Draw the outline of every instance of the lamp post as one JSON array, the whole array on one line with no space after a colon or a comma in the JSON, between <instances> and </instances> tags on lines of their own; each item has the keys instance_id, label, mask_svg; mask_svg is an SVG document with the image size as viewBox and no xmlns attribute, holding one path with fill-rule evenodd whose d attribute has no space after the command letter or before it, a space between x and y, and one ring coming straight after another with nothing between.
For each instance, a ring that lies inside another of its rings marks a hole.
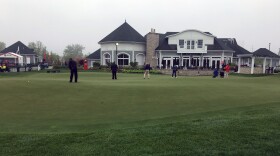
<instances>
[{"instance_id":1,"label":"lamp post","mask_svg":"<svg viewBox=\"0 0 280 156\"><path fill-rule=\"evenodd\" d=\"M119 44L118 43L114 44L116 45L116 58L115 63L118 64L117 61L118 60L117 57L117 52L118 48L117 50Z\"/></svg>"},{"instance_id":2,"label":"lamp post","mask_svg":"<svg viewBox=\"0 0 280 156\"><path fill-rule=\"evenodd\" d=\"M271 43L269 43L269 51L270 49Z\"/></svg>"}]
</instances>

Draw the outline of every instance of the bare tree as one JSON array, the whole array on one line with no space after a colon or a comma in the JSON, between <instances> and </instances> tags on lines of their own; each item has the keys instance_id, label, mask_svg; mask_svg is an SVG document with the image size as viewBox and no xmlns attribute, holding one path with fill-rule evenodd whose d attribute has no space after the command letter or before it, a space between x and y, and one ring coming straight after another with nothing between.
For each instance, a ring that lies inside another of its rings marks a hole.
<instances>
[{"instance_id":1,"label":"bare tree","mask_svg":"<svg viewBox=\"0 0 280 156\"><path fill-rule=\"evenodd\" d=\"M40 41L35 41L37 42L29 42L28 47L35 50L33 51L39 56L43 57L44 52L47 52L47 49L45 45Z\"/></svg>"},{"instance_id":2,"label":"bare tree","mask_svg":"<svg viewBox=\"0 0 280 156\"><path fill-rule=\"evenodd\" d=\"M83 55L83 50L86 48L79 44L73 44L71 45L66 46L66 47L63 54L64 60L69 60L69 58L77 59L78 60L82 59Z\"/></svg>"},{"instance_id":3,"label":"bare tree","mask_svg":"<svg viewBox=\"0 0 280 156\"><path fill-rule=\"evenodd\" d=\"M60 65L61 64L60 60L61 60L59 55L55 53L51 52L47 55L49 55L49 58L47 58L48 62L53 65Z\"/></svg>"}]
</instances>

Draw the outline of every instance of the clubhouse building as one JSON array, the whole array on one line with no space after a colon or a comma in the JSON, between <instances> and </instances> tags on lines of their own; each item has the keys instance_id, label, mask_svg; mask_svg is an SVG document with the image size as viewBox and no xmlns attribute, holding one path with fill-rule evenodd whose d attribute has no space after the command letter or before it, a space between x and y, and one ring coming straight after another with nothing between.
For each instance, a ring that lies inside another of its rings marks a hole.
<instances>
[{"instance_id":1,"label":"clubhouse building","mask_svg":"<svg viewBox=\"0 0 280 156\"><path fill-rule=\"evenodd\" d=\"M33 49L28 48L27 46L20 41L17 42L6 48L1 51L0 52L0 63L7 61L10 63L8 64L17 64L17 63L21 65L30 65L34 64L38 62L38 58L36 55L36 54Z\"/></svg>"},{"instance_id":2,"label":"clubhouse building","mask_svg":"<svg viewBox=\"0 0 280 156\"><path fill-rule=\"evenodd\" d=\"M105 65L111 62L115 62L120 66L126 66L130 65L130 62L138 62L138 65L150 64L153 68L164 69L171 69L173 65L178 65L183 69L206 68L208 69L221 68L223 62L226 63L235 63L239 68L238 72L243 73L263 73L267 67L272 67L279 66L280 62L280 57L267 49L262 48L253 53L250 52L238 45L236 39L232 38L219 38L208 32L192 29L185 30L178 32L155 33L155 29L151 29L151 32L143 36L126 22L120 26L101 40L99 42L100 48L87 57L90 68L93 66L93 62L100 62L101 65ZM263 62L260 66L256 66L256 62L260 60Z\"/></svg>"}]
</instances>

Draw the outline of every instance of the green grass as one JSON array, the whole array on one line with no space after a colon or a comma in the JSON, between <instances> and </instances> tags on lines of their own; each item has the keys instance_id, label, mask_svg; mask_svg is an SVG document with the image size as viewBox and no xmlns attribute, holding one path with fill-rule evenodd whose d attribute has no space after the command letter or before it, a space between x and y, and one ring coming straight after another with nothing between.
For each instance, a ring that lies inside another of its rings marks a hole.
<instances>
[{"instance_id":1,"label":"green grass","mask_svg":"<svg viewBox=\"0 0 280 156\"><path fill-rule=\"evenodd\" d=\"M174 79L166 75L151 75L151 80L143 79L141 74L118 74L118 80L112 81L110 73L87 72L79 74L79 83L68 83L69 73L51 74L35 73L0 73L1 102L0 107L0 155L280 155L280 84L280 75L261 77L247 77L233 76L228 79L213 79L209 77L181 77Z\"/></svg>"}]
</instances>

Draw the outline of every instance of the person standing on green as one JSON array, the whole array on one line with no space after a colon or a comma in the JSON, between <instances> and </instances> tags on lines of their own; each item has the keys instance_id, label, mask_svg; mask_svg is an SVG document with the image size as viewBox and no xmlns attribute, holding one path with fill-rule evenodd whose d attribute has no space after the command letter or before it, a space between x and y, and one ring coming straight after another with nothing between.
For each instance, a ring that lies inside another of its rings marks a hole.
<instances>
[{"instance_id":1,"label":"person standing on green","mask_svg":"<svg viewBox=\"0 0 280 156\"><path fill-rule=\"evenodd\" d=\"M115 79L117 79L117 74L118 66L114 63L112 63L111 68L112 73L112 77L113 81Z\"/></svg>"},{"instance_id":2,"label":"person standing on green","mask_svg":"<svg viewBox=\"0 0 280 156\"><path fill-rule=\"evenodd\" d=\"M150 74L149 74L151 69L150 64L146 64L144 70L145 70L144 75L144 80L147 76L148 80L150 78Z\"/></svg>"},{"instance_id":3,"label":"person standing on green","mask_svg":"<svg viewBox=\"0 0 280 156\"><path fill-rule=\"evenodd\" d=\"M174 65L172 68L172 79L174 75L176 79L177 77L177 72L178 68L177 65Z\"/></svg>"},{"instance_id":4,"label":"person standing on green","mask_svg":"<svg viewBox=\"0 0 280 156\"><path fill-rule=\"evenodd\" d=\"M69 60L68 66L70 70L70 81L68 82L72 83L73 78L73 74L75 78L75 83L77 83L78 77L77 67L77 63L71 58Z\"/></svg>"}]
</instances>

